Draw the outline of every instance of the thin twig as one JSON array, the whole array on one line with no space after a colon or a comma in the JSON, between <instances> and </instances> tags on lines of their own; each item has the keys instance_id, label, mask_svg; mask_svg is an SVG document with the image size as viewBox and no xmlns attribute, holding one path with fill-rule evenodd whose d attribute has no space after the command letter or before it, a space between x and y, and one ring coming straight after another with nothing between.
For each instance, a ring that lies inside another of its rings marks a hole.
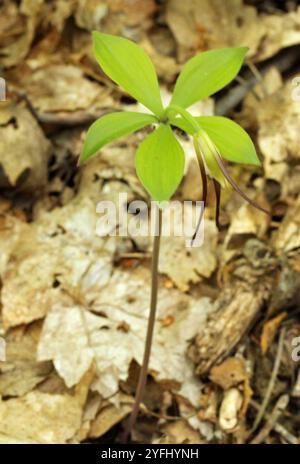
<instances>
[{"instance_id":1,"label":"thin twig","mask_svg":"<svg viewBox=\"0 0 300 464\"><path fill-rule=\"evenodd\" d=\"M244 192L243 192L235 181L231 176L228 171L226 166L222 158L219 153L215 150L214 156L222 173L229 183L238 194L252 206L270 216L272 214L268 210L258 204L253 200Z\"/></svg>"},{"instance_id":2,"label":"thin twig","mask_svg":"<svg viewBox=\"0 0 300 464\"><path fill-rule=\"evenodd\" d=\"M219 182L214 179L213 178L214 190L215 190L216 204L215 219L217 228L220 230L220 224L219 220L220 212L221 192L221 187L219 183Z\"/></svg>"},{"instance_id":3,"label":"thin twig","mask_svg":"<svg viewBox=\"0 0 300 464\"><path fill-rule=\"evenodd\" d=\"M264 442L282 414L286 408L288 404L289 400L289 396L285 394L285 395L280 396L267 420L266 424L264 426L259 432L252 440L250 443L253 444L259 444Z\"/></svg>"},{"instance_id":4,"label":"thin twig","mask_svg":"<svg viewBox=\"0 0 300 464\"><path fill-rule=\"evenodd\" d=\"M283 345L285 332L285 327L281 331L279 338L278 347L275 360L274 365L269 382L265 396L262 404L255 420L251 433L255 431L260 423L264 415L272 394L280 366L283 349Z\"/></svg>"},{"instance_id":5,"label":"thin twig","mask_svg":"<svg viewBox=\"0 0 300 464\"><path fill-rule=\"evenodd\" d=\"M247 80L240 76L236 76L235 81L239 83L242 86L247 87L248 83ZM261 101L262 99L262 98L255 90L255 88L250 88L249 92L252 94L257 101Z\"/></svg>"},{"instance_id":6,"label":"thin twig","mask_svg":"<svg viewBox=\"0 0 300 464\"><path fill-rule=\"evenodd\" d=\"M122 253L119 257L121 259L142 259L150 257L150 254L146 252L130 252L126 253Z\"/></svg>"},{"instance_id":7,"label":"thin twig","mask_svg":"<svg viewBox=\"0 0 300 464\"><path fill-rule=\"evenodd\" d=\"M162 212L159 207L157 214L153 250L152 265L152 274L151 295L150 308L144 354L142 366L140 371L134 406L125 430L122 442L123 441L126 443L135 425L144 393L146 384L148 368L150 358L153 335L155 320L157 305L158 283L158 270L159 256L160 242L162 223Z\"/></svg>"},{"instance_id":8,"label":"thin twig","mask_svg":"<svg viewBox=\"0 0 300 464\"><path fill-rule=\"evenodd\" d=\"M257 79L249 69L244 75L245 84L240 84L231 89L222 97L216 101L215 112L218 115L223 115L227 114L235 108L243 100L246 95L257 83ZM258 71L263 76L274 66L282 73L287 71L299 63L300 48L297 46L284 50L269 60L259 65Z\"/></svg>"},{"instance_id":9,"label":"thin twig","mask_svg":"<svg viewBox=\"0 0 300 464\"><path fill-rule=\"evenodd\" d=\"M191 243L191 247L193 247L196 238L198 234L203 217L207 199L207 178L204 164L197 139L195 137L194 139L194 146L197 157L197 158L199 165L202 183L202 196L203 208L201 209L199 218L196 227L195 231L192 237Z\"/></svg>"},{"instance_id":10,"label":"thin twig","mask_svg":"<svg viewBox=\"0 0 300 464\"><path fill-rule=\"evenodd\" d=\"M287 430L284 426L279 423L274 423L273 427L275 431L283 437L288 443L293 444L297 444L299 443L297 437L296 437ZM250 404L254 409L259 410L261 406L254 400L250 400ZM268 419L270 416L267 412L264 416Z\"/></svg>"},{"instance_id":11,"label":"thin twig","mask_svg":"<svg viewBox=\"0 0 300 464\"><path fill-rule=\"evenodd\" d=\"M265 98L268 96L268 92L264 81L263 76L259 70L253 62L249 61L248 60L247 64L249 68L252 73L256 78L259 83L260 83L263 94Z\"/></svg>"}]
</instances>

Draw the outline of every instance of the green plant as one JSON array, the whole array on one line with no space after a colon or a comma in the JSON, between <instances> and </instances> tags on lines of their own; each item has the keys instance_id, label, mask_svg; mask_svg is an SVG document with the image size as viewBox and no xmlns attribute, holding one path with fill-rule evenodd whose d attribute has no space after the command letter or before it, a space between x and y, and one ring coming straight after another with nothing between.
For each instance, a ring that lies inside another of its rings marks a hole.
<instances>
[{"instance_id":1,"label":"green plant","mask_svg":"<svg viewBox=\"0 0 300 464\"><path fill-rule=\"evenodd\" d=\"M193 137L195 150L199 164L203 185L203 200L205 205L207 188L207 173L214 183L217 201L217 212L219 211L220 195L220 187L232 186L239 194L253 205L266 212L263 208L256 204L242 192L227 170L224 159L236 163L260 165L254 146L249 136L239 125L227 118L214 116L204 117L193 117L186 109L194 103L215 93L229 83L239 72L247 51L245 47L217 49L201 53L188 61L183 68L177 80L171 101L167 108L163 108L156 72L148 55L135 43L126 39L97 32L93 32L94 52L97 60L102 69L111 79L152 112L152 114L133 112L116 112L105 115L92 124L87 133L80 161L86 161L106 144L116 139L153 124L159 126L147 136L136 150L136 170L141 183L157 203L169 200L181 182L184 172L184 152L172 130L172 126L179 128ZM158 263L161 225L161 211L159 207L157 228L159 232L154 239L152 266L152 286L150 310L144 356L137 389L135 403L127 429L127 436L134 426L144 391L150 354L157 300Z\"/></svg>"}]
</instances>

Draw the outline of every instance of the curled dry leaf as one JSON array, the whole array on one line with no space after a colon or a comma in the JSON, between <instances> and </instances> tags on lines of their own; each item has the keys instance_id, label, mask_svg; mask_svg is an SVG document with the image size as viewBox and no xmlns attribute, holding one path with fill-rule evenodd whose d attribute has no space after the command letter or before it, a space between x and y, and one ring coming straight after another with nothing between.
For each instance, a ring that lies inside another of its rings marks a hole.
<instances>
[{"instance_id":1,"label":"curled dry leaf","mask_svg":"<svg viewBox=\"0 0 300 464\"><path fill-rule=\"evenodd\" d=\"M281 313L277 316L267 321L263 326L262 334L261 336L260 343L262 354L265 355L270 347L277 333L282 322L288 314L284 312L282 313Z\"/></svg>"},{"instance_id":2,"label":"curled dry leaf","mask_svg":"<svg viewBox=\"0 0 300 464\"><path fill-rule=\"evenodd\" d=\"M19 104L18 106L0 107L0 160L4 173L0 178L0 183L1 187L16 186L23 189L32 190L43 187L46 183L47 179L47 166L50 149L50 144L44 135L41 129L30 112ZM30 132L31 137L27 137Z\"/></svg>"}]
</instances>

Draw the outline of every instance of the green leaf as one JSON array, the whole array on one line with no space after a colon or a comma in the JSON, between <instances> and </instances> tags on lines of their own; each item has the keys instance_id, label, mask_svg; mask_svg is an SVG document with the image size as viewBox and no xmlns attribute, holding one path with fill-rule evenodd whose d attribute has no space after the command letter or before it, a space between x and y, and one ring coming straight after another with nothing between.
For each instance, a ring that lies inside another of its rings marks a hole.
<instances>
[{"instance_id":1,"label":"green leaf","mask_svg":"<svg viewBox=\"0 0 300 464\"><path fill-rule=\"evenodd\" d=\"M242 164L261 165L261 163L256 153L255 147L251 139L245 130L235 122L227 118L219 116L206 116L204 117L194 117L195 120L199 125L209 136L218 149L218 150L223 158L229 161ZM171 117L170 120L171 124L191 135L195 135L195 130L186 120L181 117Z\"/></svg>"},{"instance_id":2,"label":"green leaf","mask_svg":"<svg viewBox=\"0 0 300 464\"><path fill-rule=\"evenodd\" d=\"M199 124L209 136L218 149L222 157L227 160L232 162L245 164L260 165L260 161L256 153L255 147L251 139L245 130L240 126L238 124L227 118L219 116L209 116L205 117L197 117L195 118Z\"/></svg>"},{"instance_id":3,"label":"green leaf","mask_svg":"<svg viewBox=\"0 0 300 464\"><path fill-rule=\"evenodd\" d=\"M237 48L230 48L216 49L201 53L188 61L184 66L177 80L171 102L171 104L175 104L186 108L198 101L209 96L223 88L226 85L237 75L241 67L248 48L242 47Z\"/></svg>"},{"instance_id":4,"label":"green leaf","mask_svg":"<svg viewBox=\"0 0 300 464\"><path fill-rule=\"evenodd\" d=\"M93 32L94 53L99 64L103 70L112 80L125 89L128 93L147 107L155 114L159 116L163 113L163 109L157 77L153 63L143 49L133 42L127 39L111 35L98 32Z\"/></svg>"},{"instance_id":5,"label":"green leaf","mask_svg":"<svg viewBox=\"0 0 300 464\"><path fill-rule=\"evenodd\" d=\"M86 135L84 146L81 155L80 160L81 162L85 161L89 158L105 145L114 140L131 133L157 121L157 120L153 115L141 113L129 112L115 112L103 116L93 123L90 127Z\"/></svg>"},{"instance_id":6,"label":"green leaf","mask_svg":"<svg viewBox=\"0 0 300 464\"><path fill-rule=\"evenodd\" d=\"M161 125L144 140L140 145L136 154L136 169L138 177L145 188L150 194L155 201L168 201L177 188L183 176L184 170L184 152L169 126L165 125Z\"/></svg>"}]
</instances>

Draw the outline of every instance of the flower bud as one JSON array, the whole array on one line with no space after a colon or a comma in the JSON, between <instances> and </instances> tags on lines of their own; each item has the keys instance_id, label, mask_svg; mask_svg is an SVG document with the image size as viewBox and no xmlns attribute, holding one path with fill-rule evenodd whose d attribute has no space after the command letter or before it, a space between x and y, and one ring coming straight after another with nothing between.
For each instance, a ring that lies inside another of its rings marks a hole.
<instances>
[{"instance_id":1,"label":"flower bud","mask_svg":"<svg viewBox=\"0 0 300 464\"><path fill-rule=\"evenodd\" d=\"M224 188L228 187L228 183L223 173L220 168L216 159L217 156L220 156L217 148L206 132L202 129L196 136L199 146L200 151L205 164L206 170L210 177L218 181L220 185Z\"/></svg>"}]
</instances>

